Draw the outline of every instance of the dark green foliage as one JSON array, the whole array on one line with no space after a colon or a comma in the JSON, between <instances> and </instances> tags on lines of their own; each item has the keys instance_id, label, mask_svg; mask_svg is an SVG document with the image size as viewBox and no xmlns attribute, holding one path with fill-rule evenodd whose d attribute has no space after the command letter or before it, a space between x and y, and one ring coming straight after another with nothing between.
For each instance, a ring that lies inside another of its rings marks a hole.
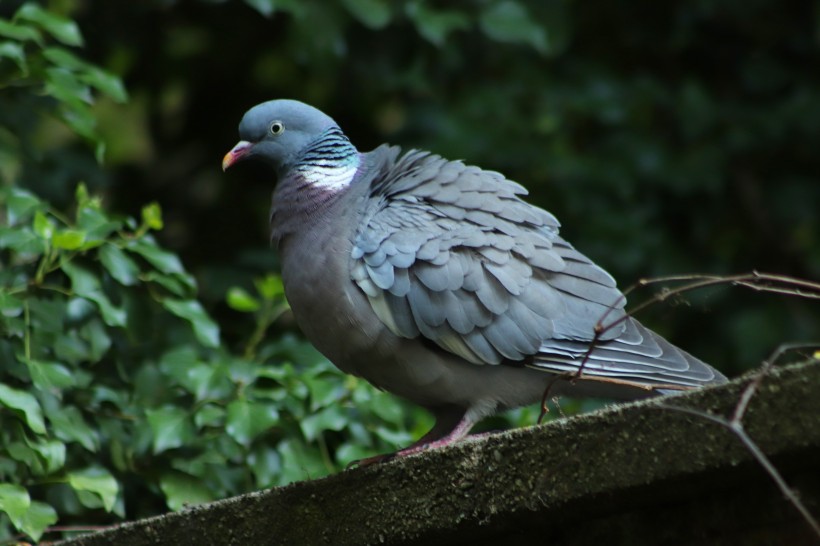
<instances>
[{"instance_id":1,"label":"dark green foliage","mask_svg":"<svg viewBox=\"0 0 820 546\"><path fill-rule=\"evenodd\" d=\"M106 523L336 471L351 460L404 445L430 425L424 415L336 370L298 337L277 279L275 254L267 247L267 209L274 178L261 166L243 164L225 176L219 170L220 157L237 141L236 126L245 109L266 99L289 97L312 103L334 117L363 151L386 141L429 150L503 172L531 189L531 199L559 216L566 237L627 285L642 277L681 272L728 273L755 269L810 278L820 278L820 154L820 55L815 7L764 0L749 3L478 0L455 3L426 0L271 0L24 3L4 0L0 8L0 541L17 529L35 538L59 516L60 524ZM820 329L820 312L806 301L725 288L687 295L688 305L656 307L639 318L730 376L754 366L781 342L810 340ZM516 412L513 421L533 423L537 408ZM500 418L486 427L506 426Z\"/></svg>"}]
</instances>

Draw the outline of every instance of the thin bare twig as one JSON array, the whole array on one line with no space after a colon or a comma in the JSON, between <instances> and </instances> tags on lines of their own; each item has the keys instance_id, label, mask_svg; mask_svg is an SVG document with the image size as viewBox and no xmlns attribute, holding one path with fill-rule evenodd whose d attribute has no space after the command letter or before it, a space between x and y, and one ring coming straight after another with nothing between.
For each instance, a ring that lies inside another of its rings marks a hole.
<instances>
[{"instance_id":1,"label":"thin bare twig","mask_svg":"<svg viewBox=\"0 0 820 546\"><path fill-rule=\"evenodd\" d=\"M787 483L775 466L760 448L747 433L742 420L746 413L750 403L763 380L771 370L779 358L788 351L820 347L818 344L793 343L780 345L763 363L759 370L744 389L736 405L731 419L711 414L701 410L663 403L657 405L658 408L675 411L692 415L708 420L726 428L735 435L769 475L786 498L793 505L816 535L820 538L820 524L809 511L795 492Z\"/></svg>"}]
</instances>

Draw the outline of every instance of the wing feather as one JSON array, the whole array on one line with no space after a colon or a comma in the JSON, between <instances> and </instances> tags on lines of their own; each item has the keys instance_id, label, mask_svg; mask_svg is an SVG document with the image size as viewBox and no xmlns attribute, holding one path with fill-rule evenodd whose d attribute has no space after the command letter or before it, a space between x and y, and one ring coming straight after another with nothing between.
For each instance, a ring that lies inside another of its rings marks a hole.
<instances>
[{"instance_id":1,"label":"wing feather","mask_svg":"<svg viewBox=\"0 0 820 546\"><path fill-rule=\"evenodd\" d=\"M413 150L400 157L392 151L384 153L379 175L371 179L369 198L351 251L351 278L367 296L376 315L394 334L409 338L422 336L471 363L493 365L526 359L527 365L556 373L578 371L593 338L596 324L608 312L607 321L623 318L625 301L611 276L558 236L559 223L551 214L519 199L527 190L496 173ZM641 382L695 384L715 378L711 369L629 318L602 334L583 370L594 377L619 378Z\"/></svg>"}]
</instances>

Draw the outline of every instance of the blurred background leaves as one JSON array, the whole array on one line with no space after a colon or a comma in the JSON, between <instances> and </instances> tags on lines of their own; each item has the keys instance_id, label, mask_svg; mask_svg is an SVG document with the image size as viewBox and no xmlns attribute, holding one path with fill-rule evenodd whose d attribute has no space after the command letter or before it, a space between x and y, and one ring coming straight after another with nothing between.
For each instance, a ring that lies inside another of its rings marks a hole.
<instances>
[{"instance_id":1,"label":"blurred background leaves","mask_svg":"<svg viewBox=\"0 0 820 546\"><path fill-rule=\"evenodd\" d=\"M357 379L343 376L300 338L284 303L275 255L267 245L267 210L274 179L262 165L243 164L225 175L219 169L220 158L237 141L236 125L247 108L270 98L291 97L311 103L333 116L362 151L387 142L422 148L502 172L531 189L531 199L562 219L564 235L627 286L642 277L684 272L727 273L756 270L820 279L820 154L820 6L815 2L570 2L566 0L472 0L454 4L430 0L224 0L115 2L64 0L37 3L6 0L0 6L0 540L22 531L36 540L49 524L104 524L336 471L350 461L405 444L429 427L429 417ZM721 288L690 294L675 305L655 306L639 318L730 376L754 366L781 342L815 340L820 324L817 307L799 300ZM538 409L526 408L486 426L533 422Z\"/></svg>"}]
</instances>

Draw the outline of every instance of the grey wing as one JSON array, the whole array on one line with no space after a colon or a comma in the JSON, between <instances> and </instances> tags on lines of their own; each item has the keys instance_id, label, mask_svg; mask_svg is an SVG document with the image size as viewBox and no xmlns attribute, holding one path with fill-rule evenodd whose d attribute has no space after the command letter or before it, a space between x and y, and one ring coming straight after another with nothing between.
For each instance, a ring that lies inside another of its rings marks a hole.
<instances>
[{"instance_id":1,"label":"grey wing","mask_svg":"<svg viewBox=\"0 0 820 546\"><path fill-rule=\"evenodd\" d=\"M623 318L625 301L611 276L558 237L559 222L550 214L519 199L527 191L501 175L419 152L409 152L373 183L372 198L353 243L351 277L367 296L375 313L394 334L408 338L422 336L474 364L499 364L506 361L525 361L531 366L557 372L577 370L594 334L595 325L607 313L607 322ZM690 366L644 329L629 319L602 334L600 346L585 365L585 372L602 377L624 377L640 382L699 381L687 371Z\"/></svg>"}]
</instances>

